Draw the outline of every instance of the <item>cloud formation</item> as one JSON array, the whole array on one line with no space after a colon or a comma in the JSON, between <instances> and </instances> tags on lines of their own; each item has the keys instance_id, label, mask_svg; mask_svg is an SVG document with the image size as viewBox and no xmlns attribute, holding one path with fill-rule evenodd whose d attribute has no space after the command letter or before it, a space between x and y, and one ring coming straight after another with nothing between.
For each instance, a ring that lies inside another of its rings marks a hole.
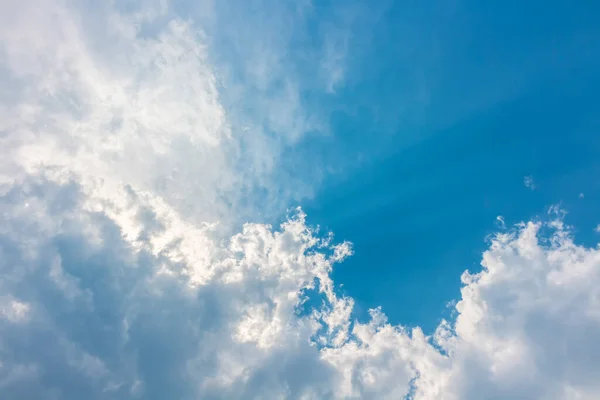
<instances>
[{"instance_id":1,"label":"cloud formation","mask_svg":"<svg viewBox=\"0 0 600 400\"><path fill-rule=\"evenodd\" d=\"M595 371L600 370L600 291L600 251L575 244L559 217L549 222L527 223L495 235L483 257L481 273L465 273L454 320L441 323L434 335L388 323L383 310L372 310L370 319L362 324L353 318L353 299L338 295L330 275L333 266L352 255L352 247L308 226L301 210L294 210L280 227L248 222L236 231L236 222L263 209L246 199L262 189L281 196L281 205L294 198L288 182L275 174L283 144L291 145L309 129L296 123L304 113L300 102L291 104L286 118L265 112L272 104L299 97L294 82L268 89L276 81L256 64L254 87L242 85L241 96L260 93L262 105L237 114L224 96L205 43L210 42L194 23L175 16L162 1L119 10L109 5L74 10L65 3L40 1L30 8L14 2L2 6L0 25L2 82L0 118L0 272L0 393L2 398L91 399L373 398L456 399L593 399L600 391ZM246 114L254 116L249 130L240 129ZM270 89L290 96L269 98Z\"/></svg>"},{"instance_id":2,"label":"cloud formation","mask_svg":"<svg viewBox=\"0 0 600 400\"><path fill-rule=\"evenodd\" d=\"M200 1L194 10L197 20L177 14L179 5L165 2L132 2L119 5L37 0L27 7L13 1L3 6L0 32L3 94L0 111L1 145L11 157L2 160L2 182L9 182L22 174L33 173L41 168L72 173L103 187L125 183L158 195L189 218L199 221L241 222L259 213L265 217L277 216L289 203L310 196L320 175L318 171L304 180L297 167L287 165L282 158L283 152L308 135L327 131L326 125L315 112L304 106L298 75L286 54L294 26L290 22L300 11L282 6L252 15L245 2L219 5ZM278 22L277 26L268 29L265 20Z\"/></svg>"},{"instance_id":3,"label":"cloud formation","mask_svg":"<svg viewBox=\"0 0 600 400\"><path fill-rule=\"evenodd\" d=\"M400 398L412 392L415 399L544 398L594 398L600 390L596 377L600 352L595 339L600 333L600 252L575 245L561 222L523 224L514 231L497 234L483 256L483 271L477 274L464 273L461 299L456 306L456 321L442 323L432 338L419 330L390 325L381 310L372 310L370 321L363 324L352 319L352 299L337 296L329 274L334 264L352 254L348 243L336 244L307 227L299 210L276 231L267 225L249 224L226 242L213 238L210 226L191 227L144 199L131 197L123 210L88 209L86 195L78 183L54 183L43 177L29 177L23 184L15 185L2 197L2 212L6 217L0 227L2 309L0 331L2 339L0 391L8 398L165 398L257 398L266 394L268 398ZM126 233L123 221L135 228L136 235Z\"/></svg>"},{"instance_id":4,"label":"cloud formation","mask_svg":"<svg viewBox=\"0 0 600 400\"><path fill-rule=\"evenodd\" d=\"M534 190L538 187L537 186L534 181L532 176L525 176L524 179L524 186L528 188L529 189Z\"/></svg>"}]
</instances>

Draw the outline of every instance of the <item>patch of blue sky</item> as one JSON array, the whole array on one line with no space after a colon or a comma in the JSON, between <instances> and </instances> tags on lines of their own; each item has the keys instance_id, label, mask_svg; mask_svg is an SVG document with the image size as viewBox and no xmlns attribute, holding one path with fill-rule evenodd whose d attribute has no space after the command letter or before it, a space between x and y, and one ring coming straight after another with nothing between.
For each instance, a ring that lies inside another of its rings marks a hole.
<instances>
[{"instance_id":1,"label":"patch of blue sky","mask_svg":"<svg viewBox=\"0 0 600 400\"><path fill-rule=\"evenodd\" d=\"M337 157L340 162L315 197L303 205L311 223L319 223L335 232L338 238L353 241L356 254L334 271L334 277L357 302L357 312L365 317L367 309L380 305L393 322L420 326L431 332L443 315L447 303L459 296L460 274L466 269L478 271L485 237L500 228L496 217L502 215L507 226L545 213L551 204L559 204L569 212L565 221L575 227L578 240L588 245L598 238L594 230L600 215L595 205L600 194L598 179L600 141L598 111L600 52L596 45L600 35L590 4L577 6L566 2L509 2L453 2L395 3L381 16L370 35L369 45L358 46L346 71L344 85L336 90L336 110L331 113L331 123L335 138L320 152L315 142L305 145L324 160ZM524 185L525 176L533 179L533 190Z\"/></svg>"},{"instance_id":2,"label":"patch of blue sky","mask_svg":"<svg viewBox=\"0 0 600 400\"><path fill-rule=\"evenodd\" d=\"M278 224L286 206L303 205L310 223L335 232L337 239L353 241L356 254L337 267L333 277L356 302L358 316L367 317L367 309L381 305L392 322L420 326L430 332L445 313L447 303L459 297L460 275L465 269L477 271L487 235L500 229L496 217L502 215L507 226L545 213L549 206L558 203L569 212L566 221L575 226L578 241L593 243L598 216L595 204L600 188L594 177L598 175L598 101L600 53L596 44L600 36L592 4L572 4L566 1L500 2L448 1L402 2L380 1L366 5L356 1L258 2L229 1L212 4L180 2L176 10L198 16L210 42L207 48L219 80L221 98L235 129L261 130L266 142L254 142L254 131L243 144L259 153L263 144L282 146L278 160L268 179L290 183L254 188L244 198L250 203L261 203L267 198L294 199L273 211L252 219ZM533 190L525 186L524 178L531 177Z\"/></svg>"}]
</instances>

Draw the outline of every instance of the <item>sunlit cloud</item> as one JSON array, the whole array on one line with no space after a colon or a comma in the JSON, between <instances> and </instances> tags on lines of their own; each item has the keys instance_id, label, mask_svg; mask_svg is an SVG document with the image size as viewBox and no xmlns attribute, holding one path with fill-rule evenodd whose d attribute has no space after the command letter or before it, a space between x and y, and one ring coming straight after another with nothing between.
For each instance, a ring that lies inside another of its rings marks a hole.
<instances>
[{"instance_id":1,"label":"sunlit cloud","mask_svg":"<svg viewBox=\"0 0 600 400\"><path fill-rule=\"evenodd\" d=\"M279 227L267 224L263 215L279 215L320 184L281 167L284 152L327 124L302 101L301 79L291 70L283 51L291 37L288 18L274 23L283 33L278 37L256 28L266 39L249 48L250 38L237 48L219 49L219 38L244 38L252 29L241 24L243 15L231 14L231 32L216 33L226 17L215 3L199 3L197 19L183 18L166 2L94 5L40 0L28 5L12 2L2 6L0 25L2 83L7 89L0 97L0 323L0 392L3 398L87 399L242 398L405 398L426 399L537 398L596 398L600 388L594 372L600 369L600 301L600 250L576 244L557 211L548 222L526 223L510 228L498 217L503 232L494 236L482 257L482 271L463 274L455 321L443 321L433 334L390 323L382 309L373 309L365 322L353 317L354 300L338 292L330 272L354 252L352 245L308 225L303 210L294 208ZM329 79L318 83L324 94L343 84L345 41L343 33L316 59L319 72L323 54L330 58ZM280 10L282 16L310 14L308 7Z\"/></svg>"}]
</instances>

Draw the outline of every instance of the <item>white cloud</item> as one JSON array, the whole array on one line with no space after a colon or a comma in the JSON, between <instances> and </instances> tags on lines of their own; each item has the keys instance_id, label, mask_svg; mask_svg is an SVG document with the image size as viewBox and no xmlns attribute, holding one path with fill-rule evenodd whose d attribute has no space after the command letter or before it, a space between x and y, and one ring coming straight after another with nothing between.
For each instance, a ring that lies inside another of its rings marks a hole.
<instances>
[{"instance_id":1,"label":"white cloud","mask_svg":"<svg viewBox=\"0 0 600 400\"><path fill-rule=\"evenodd\" d=\"M330 274L334 264L353 254L349 243L334 244L330 236L321 237L308 227L300 209L279 228L251 222L229 235L219 230L218 220L246 218L244 200L256 186L271 182L267 170L276 170L282 143L293 144L303 132L301 101L281 106L279 115L263 114L268 105L300 98L293 80L279 87L273 97L265 96L273 80L263 63L245 71L258 81L241 94L262 93L261 106L252 110L252 139L240 138L237 117L226 107L204 44L206 39L194 24L174 17L163 3L124 12L105 6L74 12L63 3L41 1L26 9L18 3L3 4L0 23L2 83L11 90L0 94L0 146L0 294L0 397L60 399L269 398L401 398L410 392L415 399L470 399L493 398L530 399L597 398L600 390L594 371L600 370L600 300L600 250L576 245L561 222L525 224L513 232L498 234L483 255L483 272L465 275L455 322L443 322L432 338L420 330L391 325L381 310L374 310L364 324L352 319L353 299L337 295ZM264 132L289 129L289 136L273 138ZM539 229L554 230L550 236L541 234Z\"/></svg>"},{"instance_id":2,"label":"white cloud","mask_svg":"<svg viewBox=\"0 0 600 400\"><path fill-rule=\"evenodd\" d=\"M20 301L14 299L10 297L4 298L0 298L0 317L4 318L10 322L15 323L22 322L26 320L28 316L30 309L29 304L20 302Z\"/></svg>"},{"instance_id":3,"label":"white cloud","mask_svg":"<svg viewBox=\"0 0 600 400\"><path fill-rule=\"evenodd\" d=\"M329 36L326 40L324 56L323 57L322 68L325 75L326 87L327 92L334 93L337 86L341 85L344 79L344 59L346 56L349 38L348 39L349 32L338 33L337 37Z\"/></svg>"},{"instance_id":4,"label":"white cloud","mask_svg":"<svg viewBox=\"0 0 600 400\"><path fill-rule=\"evenodd\" d=\"M104 389L124 398L134 389L144 398L164 398L166 393L179 393L186 396L246 397L267 390L275 394L325 393L331 390L327 376L333 377L333 369L321 360L313 338L321 324L309 313L303 316L296 313L303 289L314 285L315 278L330 310L322 313L324 319L335 313L339 300L333 293L329 273L332 263L341 260L348 246L330 247L334 255L330 260L316 250L325 243L305 226L302 212L275 233L266 225L248 224L226 244L212 238L209 231L173 231L167 245L158 249L155 243L167 234L168 226L176 226L177 217L154 214L158 224L148 227L146 215L135 211L146 206L154 213L153 205L140 200L120 213L137 215L130 219L102 211L87 211L85 194L75 185L58 185L43 179L31 179L23 186L15 185L2 200L2 213L10 216L0 227L2 292L19 294L19 304L10 298L2 312L12 323L1 327L4 346L0 352L6 371L12 371L22 365L30 365L37 373L0 389L6 394L25 393L25 397L45 397L46 393L56 393L59 398L103 397ZM36 310L26 329L12 326L30 306ZM77 386L53 377L52 370L61 370L64 375L80 379ZM127 235L119 223L135 224L142 235ZM20 212L23 197L30 204L26 213ZM65 198L72 199L72 207L63 207ZM38 346L49 346L49 352L39 352ZM303 378L295 376L296 369L303 371ZM36 346L41 334L45 339Z\"/></svg>"},{"instance_id":5,"label":"white cloud","mask_svg":"<svg viewBox=\"0 0 600 400\"><path fill-rule=\"evenodd\" d=\"M203 22L210 35L188 17L181 18L163 2L146 3L132 2L121 12L111 6L37 0L30 8L15 2L3 6L0 32L2 84L10 89L1 98L0 116L1 146L10 157L2 159L0 182L10 182L18 176L52 166L55 174L75 174L100 190L110 191L110 185L123 183L157 194L171 206L196 221L217 221L231 218L233 206L237 223L259 212L267 217L280 214L291 200L297 200L310 195L320 176L317 172L307 180L301 180L299 171L286 169L281 157L282 151L303 138L306 133L327 129L320 117L304 107L298 79L285 56L293 27L285 24L293 15L285 7L257 17L279 22L281 30L246 21L246 15L237 15L233 6L199 3L199 21ZM222 29L225 17L229 28Z\"/></svg>"},{"instance_id":6,"label":"white cloud","mask_svg":"<svg viewBox=\"0 0 600 400\"><path fill-rule=\"evenodd\" d=\"M532 176L525 176L524 179L524 186L532 190L535 190L537 186L536 185L534 181Z\"/></svg>"},{"instance_id":7,"label":"white cloud","mask_svg":"<svg viewBox=\"0 0 600 400\"><path fill-rule=\"evenodd\" d=\"M503 228L507 227L506 226L505 220L503 216L497 216L496 218L497 224L498 222L499 227Z\"/></svg>"},{"instance_id":8,"label":"white cloud","mask_svg":"<svg viewBox=\"0 0 600 400\"><path fill-rule=\"evenodd\" d=\"M98 9L93 23L108 34L99 36L85 26L90 20L80 21L81 17L57 2L40 2L34 7L26 8L15 5L4 12L1 36L5 57L4 64L10 73L4 80L14 84L14 94L3 102L1 124L3 148L11 156L2 161L3 182L13 179L21 173L29 174L52 167L55 175L73 174L97 191L111 191L111 185L127 183L141 190L150 190L181 210L186 209L204 220L222 216L218 198L242 185L232 171L231 158L233 154L229 144L230 131L225 118L225 112L219 102L215 79L206 62L205 50L191 26L180 19L165 23L154 38L141 37L142 25L134 18L127 19L111 10Z\"/></svg>"},{"instance_id":9,"label":"white cloud","mask_svg":"<svg viewBox=\"0 0 600 400\"><path fill-rule=\"evenodd\" d=\"M539 233L542 224L528 223L515 234L498 234L483 257L484 270L480 274L463 276L462 300L455 306L459 314L452 334L442 326L438 333L441 345L449 355L450 368L434 368L431 377L443 377L444 386L422 391L425 398L507 398L539 399L596 398L600 389L593 372L599 368L600 348L593 338L600 333L600 308L598 284L600 277L600 251L575 245L561 224L551 224L547 228L556 230L545 243Z\"/></svg>"},{"instance_id":10,"label":"white cloud","mask_svg":"<svg viewBox=\"0 0 600 400\"><path fill-rule=\"evenodd\" d=\"M226 243L211 236L211 229L195 229L171 214L161 214L160 206L139 197L120 210L89 210L87 195L78 184L59 184L33 177L11 189L2 199L1 212L9 217L0 225L1 291L9 294L2 311L10 323L0 325L3 395L27 397L90 398L162 398L168 393L183 397L252 398L267 393L269 398L400 398L412 390L415 399L544 398L595 398L600 389L595 378L600 352L595 339L600 333L600 251L575 245L560 223L552 222L543 228L555 230L546 240L539 232L543 224L528 223L513 233L498 233L483 256L483 272L465 275L456 323L442 323L432 339L419 330L390 325L381 310L372 310L370 320L363 324L352 319L353 300L336 296L329 274L333 264L351 253L347 244L331 247L331 237L320 238L306 226L301 211L277 231L266 225L248 224ZM312 307L301 312L305 288L317 289ZM125 234L127 224L134 226L136 235ZM59 370L70 379L62 380L51 372ZM27 324L18 323L27 315Z\"/></svg>"}]
</instances>

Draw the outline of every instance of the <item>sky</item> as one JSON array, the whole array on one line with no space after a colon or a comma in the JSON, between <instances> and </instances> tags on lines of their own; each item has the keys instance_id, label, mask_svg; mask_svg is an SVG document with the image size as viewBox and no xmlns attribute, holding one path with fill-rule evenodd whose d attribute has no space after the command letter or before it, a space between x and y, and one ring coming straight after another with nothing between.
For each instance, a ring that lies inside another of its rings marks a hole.
<instances>
[{"instance_id":1,"label":"sky","mask_svg":"<svg viewBox=\"0 0 600 400\"><path fill-rule=\"evenodd\" d=\"M354 1L131 0L102 2L71 0L7 1L0 3L0 395L1 399L445 399L598 399L600 390L596 371L600 370L600 252L599 171L600 7L592 2L544 1Z\"/></svg>"}]
</instances>

